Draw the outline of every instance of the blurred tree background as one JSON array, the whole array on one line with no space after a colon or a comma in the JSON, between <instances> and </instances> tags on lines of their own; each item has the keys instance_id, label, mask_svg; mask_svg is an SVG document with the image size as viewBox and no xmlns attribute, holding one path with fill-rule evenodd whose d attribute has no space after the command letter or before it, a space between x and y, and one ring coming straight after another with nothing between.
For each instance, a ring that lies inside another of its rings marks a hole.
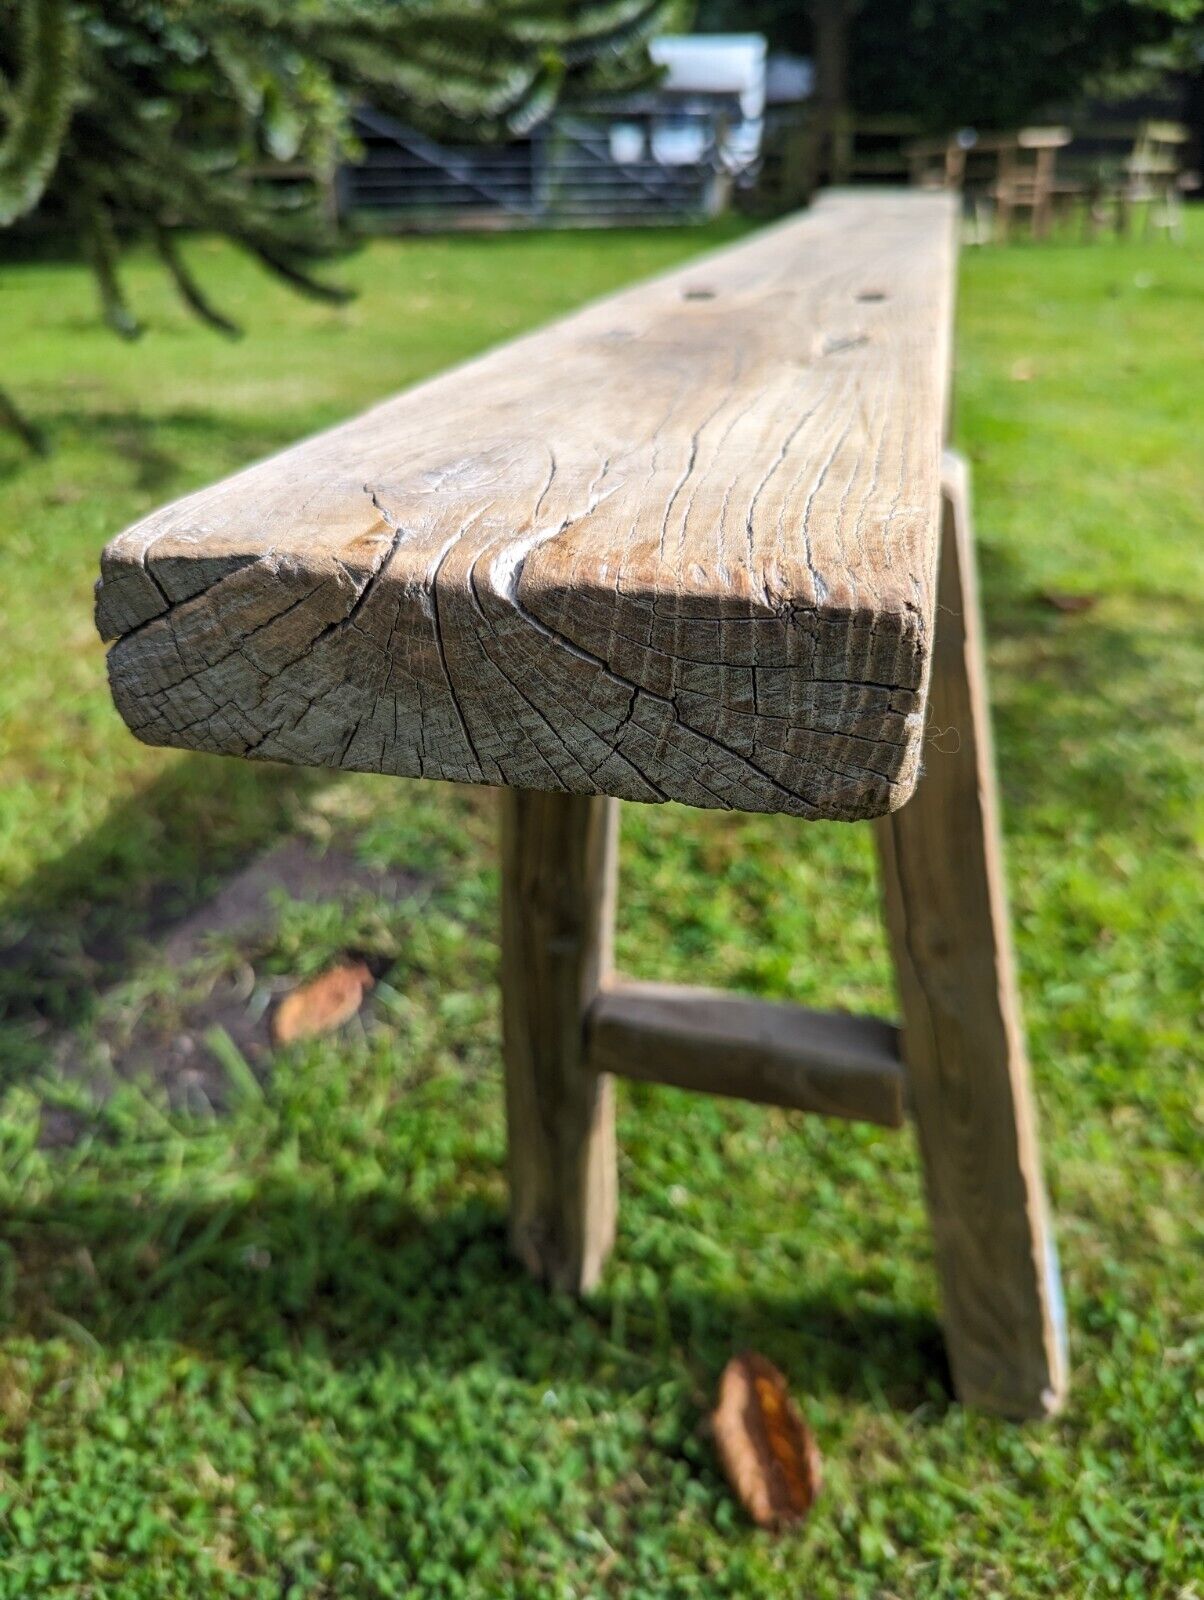
<instances>
[{"instance_id":1,"label":"blurred tree background","mask_svg":"<svg viewBox=\"0 0 1204 1600\"><path fill-rule=\"evenodd\" d=\"M644 46L656 32L750 30L815 59L817 79L811 118L812 180L821 178L836 125L847 113L906 117L937 132L964 125L1015 127L1054 101L1064 104L1094 78L1131 67L1152 51L1178 51L1181 65L1204 62L1203 0L900 0L352 0L0 0L0 228L33 215L73 239L92 265L105 321L123 337L136 337L142 326L122 287L121 255L134 242L152 247L186 304L212 327L231 335L239 331L191 273L177 242L181 227L229 238L302 292L338 300L342 293L313 271L340 243L321 201L337 164L355 151L350 119L356 105L369 104L437 137L495 139L526 132L568 97L627 90L655 76ZM0 419L37 449L41 440L0 388Z\"/></svg>"},{"instance_id":2,"label":"blurred tree background","mask_svg":"<svg viewBox=\"0 0 1204 1600\"><path fill-rule=\"evenodd\" d=\"M1070 104L1107 77L1147 65L1152 72L1174 67L1198 79L1204 76L1204 0L698 0L698 26L706 31L751 30L765 34L771 46L809 56L815 62L815 162L821 176L826 145L838 119L847 114L906 118L937 135L965 125L986 129L1014 129L1056 105Z\"/></svg>"},{"instance_id":3,"label":"blurred tree background","mask_svg":"<svg viewBox=\"0 0 1204 1600\"><path fill-rule=\"evenodd\" d=\"M652 74L644 43L678 14L673 0L534 0L484 5L468 0L81 0L0 0L0 226L38 212L74 235L93 268L106 322L125 338L142 331L118 270L122 251L136 240L150 243L190 309L223 333L238 332L190 273L173 237L181 226L231 238L273 272L304 292L337 299L341 292L314 276L312 265L336 247L334 228L315 199L315 184L284 186L262 182L265 165L291 165L321 181L351 148L350 112L363 101L434 133L495 139L530 128L565 95L629 87ZM36 448L38 437L0 391L0 415Z\"/></svg>"},{"instance_id":4,"label":"blurred tree background","mask_svg":"<svg viewBox=\"0 0 1204 1600\"><path fill-rule=\"evenodd\" d=\"M1003 129L1018 127L1051 104L1072 101L1093 79L1130 68L1144 52L1177 50L1187 66L1204 6L1200 0L977 0L733 0L699 0L698 22L706 31L749 30L765 33L772 46L815 57L821 97L825 69L833 55L846 109L862 114L907 116L936 133L964 125Z\"/></svg>"}]
</instances>

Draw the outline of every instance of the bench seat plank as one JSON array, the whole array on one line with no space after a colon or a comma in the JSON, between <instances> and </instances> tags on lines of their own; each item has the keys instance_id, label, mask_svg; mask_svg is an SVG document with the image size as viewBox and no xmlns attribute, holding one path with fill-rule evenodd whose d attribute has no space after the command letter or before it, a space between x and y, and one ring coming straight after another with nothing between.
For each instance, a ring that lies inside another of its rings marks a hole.
<instances>
[{"instance_id":1,"label":"bench seat plank","mask_svg":"<svg viewBox=\"0 0 1204 1600\"><path fill-rule=\"evenodd\" d=\"M802 216L584 310L417 387L336 428L144 518L106 548L97 608L116 703L133 732L153 744L357 770L829 818L877 816L904 803L917 777L932 633L954 261L954 204L947 194L836 193Z\"/></svg>"}]
</instances>

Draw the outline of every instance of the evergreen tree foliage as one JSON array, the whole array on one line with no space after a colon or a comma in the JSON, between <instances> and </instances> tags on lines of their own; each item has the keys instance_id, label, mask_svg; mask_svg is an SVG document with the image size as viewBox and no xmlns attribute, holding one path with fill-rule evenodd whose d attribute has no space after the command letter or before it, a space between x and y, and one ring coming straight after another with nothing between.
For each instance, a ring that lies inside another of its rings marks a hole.
<instances>
[{"instance_id":1,"label":"evergreen tree foliage","mask_svg":"<svg viewBox=\"0 0 1204 1600\"><path fill-rule=\"evenodd\" d=\"M824 21L841 18L846 32L841 100L861 115L904 115L939 134L966 124L985 129L1013 129L1049 108L1072 103L1095 78L1129 68L1143 52L1183 40L1204 13L1203 0L699 0L698 23L704 31L753 30L765 33L772 46L815 56Z\"/></svg>"},{"instance_id":2,"label":"evergreen tree foliage","mask_svg":"<svg viewBox=\"0 0 1204 1600\"><path fill-rule=\"evenodd\" d=\"M861 69L853 95L859 110L878 108L886 103L938 132L961 125L1003 129L1018 126L1051 108L1071 105L1097 80L1130 67L1145 53L1170 42L1202 14L1200 0L1041 0L1040 4L1007 5L998 0L911 0L910 7L867 5L854 22L852 39Z\"/></svg>"},{"instance_id":3,"label":"evergreen tree foliage","mask_svg":"<svg viewBox=\"0 0 1204 1600\"><path fill-rule=\"evenodd\" d=\"M122 289L120 251L135 238L149 241L189 308L220 332L238 332L191 276L176 244L175 231L186 226L227 236L300 291L329 298L342 295L312 272L336 242L310 187L262 183L255 175L272 162L302 165L321 180L352 149L348 119L356 103L369 103L436 134L496 138L528 130L566 93L622 88L651 70L642 46L674 8L674 0L0 0L0 227L38 211L71 228L92 266L106 322L122 336L135 338L142 328ZM0 394L0 426L16 413Z\"/></svg>"}]
</instances>

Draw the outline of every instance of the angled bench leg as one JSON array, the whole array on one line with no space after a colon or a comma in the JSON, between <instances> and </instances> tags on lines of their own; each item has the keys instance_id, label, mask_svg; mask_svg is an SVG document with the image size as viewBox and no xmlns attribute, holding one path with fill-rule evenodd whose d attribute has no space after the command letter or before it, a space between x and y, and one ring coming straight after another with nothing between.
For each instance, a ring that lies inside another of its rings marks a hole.
<instances>
[{"instance_id":1,"label":"angled bench leg","mask_svg":"<svg viewBox=\"0 0 1204 1600\"><path fill-rule=\"evenodd\" d=\"M616 800L509 789L502 794L502 979L512 1247L527 1269L554 1288L585 1293L596 1284L613 1243L617 1202L613 1085L609 1077L587 1071L583 1053L585 1016L611 963L618 811Z\"/></svg>"},{"instance_id":2,"label":"angled bench leg","mask_svg":"<svg viewBox=\"0 0 1204 1600\"><path fill-rule=\"evenodd\" d=\"M946 1340L956 1389L962 1401L1011 1417L1043 1415L1059 1408L1067 1381L1060 1279L1041 1178L1028 1069L1010 949L964 462L951 454L946 460L940 576L929 715L936 743L912 801L877 825L887 922L894 953L904 1020L903 1052L924 1167L943 1300Z\"/></svg>"}]
</instances>

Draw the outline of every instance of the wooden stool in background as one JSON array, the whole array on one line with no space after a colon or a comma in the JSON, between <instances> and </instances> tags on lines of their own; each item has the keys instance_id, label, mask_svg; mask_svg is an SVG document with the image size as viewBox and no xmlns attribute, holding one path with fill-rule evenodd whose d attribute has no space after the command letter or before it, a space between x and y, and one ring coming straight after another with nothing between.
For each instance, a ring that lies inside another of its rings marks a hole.
<instances>
[{"instance_id":1,"label":"wooden stool in background","mask_svg":"<svg viewBox=\"0 0 1204 1600\"><path fill-rule=\"evenodd\" d=\"M612 1077L620 1074L897 1127L912 1117L922 1151L954 1382L963 1400L1014 1417L1056 1410L1066 1383L1058 1275L1045 1206L1008 935L963 467L942 453L954 279L956 202L947 194L830 194L812 212L502 348L142 521L107 547L97 603L114 696L129 726L145 741L239 756L503 786L503 987L512 1243L525 1267L556 1287L582 1293L596 1284L615 1236L617 1195ZM903 1018L901 1034L888 1022L616 978L610 957L619 798L876 822ZM926 743L927 719L957 738Z\"/></svg>"},{"instance_id":2,"label":"wooden stool in background","mask_svg":"<svg viewBox=\"0 0 1204 1600\"><path fill-rule=\"evenodd\" d=\"M1124 163L1124 173L1115 195L1117 231L1123 234L1131 230L1133 216L1139 211L1144 212L1146 234L1160 230L1172 239L1181 240L1183 236L1182 164L1184 150L1189 141L1188 129L1179 124L1161 121L1148 121L1141 126L1132 150Z\"/></svg>"},{"instance_id":3,"label":"wooden stool in background","mask_svg":"<svg viewBox=\"0 0 1204 1600\"><path fill-rule=\"evenodd\" d=\"M1010 237L1012 220L1018 211L1028 211L1033 238L1045 238L1050 231L1056 203L1080 192L1078 185L1059 184L1056 171L1057 152L1072 141L1070 129L1057 127L1024 129L1000 148L998 175L992 189L996 212L996 236L1002 242Z\"/></svg>"}]
</instances>

